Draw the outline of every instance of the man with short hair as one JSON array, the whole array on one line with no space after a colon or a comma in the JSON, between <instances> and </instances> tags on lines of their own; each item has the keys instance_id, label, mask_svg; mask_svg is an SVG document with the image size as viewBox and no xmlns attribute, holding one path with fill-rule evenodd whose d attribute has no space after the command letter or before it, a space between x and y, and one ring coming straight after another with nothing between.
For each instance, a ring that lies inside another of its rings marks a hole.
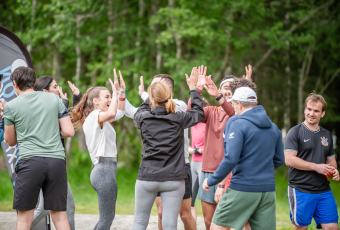
<instances>
[{"instance_id":1,"label":"man with short hair","mask_svg":"<svg viewBox=\"0 0 340 230\"><path fill-rule=\"evenodd\" d=\"M180 216L182 221L184 225L185 230L196 230L196 222L191 213L191 192L192 194L191 170L189 158L189 154L188 147L189 149L188 134L188 129L184 129L184 148L186 168L189 178L185 179L185 194L184 194L180 209ZM174 80L170 75L166 74L159 74L154 76L154 79L151 84L161 78L163 83L167 84L173 93L174 87ZM155 200L157 206L158 212L158 226L159 230L162 230L162 203L161 198L159 193ZM125 115L133 119L135 113L138 109L133 106L126 100ZM185 112L187 107L186 103L182 101L177 99L172 99L176 104L175 112L181 111ZM144 89L143 75L140 79L139 94L144 101L150 96L148 94Z\"/></svg>"},{"instance_id":2,"label":"man with short hair","mask_svg":"<svg viewBox=\"0 0 340 230\"><path fill-rule=\"evenodd\" d=\"M228 189L219 202L213 217L212 223L210 229L214 230L242 229L248 220L252 229L276 229L275 202L275 178L274 169L284 164L284 157L282 143L281 133L275 124L272 123L262 106L256 106L257 102L257 97L255 91L248 87L241 87L237 89L232 97L232 103L238 118L230 125L229 133L225 136L228 145L224 145L224 156L223 160L215 172L210 177L205 179L202 186L204 190L209 191L210 187L218 183L224 178L233 170L233 175Z\"/></svg>"},{"instance_id":3,"label":"man with short hair","mask_svg":"<svg viewBox=\"0 0 340 230\"><path fill-rule=\"evenodd\" d=\"M60 134L64 137L72 137L75 133L67 110L62 101L57 95L43 92L36 92L33 88L36 80L35 71L27 67L18 67L11 75L11 79L18 97L5 104L4 111L5 129L4 138L10 147L18 143L20 153L18 162L16 166L16 179L13 206L13 209L18 210L17 227L18 230L30 230L33 219L34 209L37 203L40 190L42 188L44 195L44 209L50 211L53 222L58 230L66 230L70 229L66 213L67 191L67 178L66 169L65 152L60 138Z\"/></svg>"},{"instance_id":4,"label":"man with short hair","mask_svg":"<svg viewBox=\"0 0 340 230\"><path fill-rule=\"evenodd\" d=\"M306 230L311 223L313 217L319 229L334 230L339 230L338 221L339 217L335 200L330 187L330 183L328 180L328 175L332 176L334 180L339 180L339 174L333 148L333 140L330 132L319 125L320 119L324 117L327 104L324 98L319 94L311 93L305 101L305 121L289 130L286 138L284 149L286 166L289 166L289 176L288 197L290 208L290 217L295 230Z\"/></svg>"}]
</instances>

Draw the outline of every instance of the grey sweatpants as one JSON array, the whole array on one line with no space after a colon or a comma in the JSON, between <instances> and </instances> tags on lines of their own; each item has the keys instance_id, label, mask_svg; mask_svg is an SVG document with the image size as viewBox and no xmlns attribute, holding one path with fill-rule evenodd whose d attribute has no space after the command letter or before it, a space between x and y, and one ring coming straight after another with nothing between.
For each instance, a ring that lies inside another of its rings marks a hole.
<instances>
[{"instance_id":1,"label":"grey sweatpants","mask_svg":"<svg viewBox=\"0 0 340 230\"><path fill-rule=\"evenodd\" d=\"M191 207L195 207L195 201L197 196L200 183L201 175L202 166L202 162L196 162L192 161L191 163L191 167L192 183L192 198Z\"/></svg>"},{"instance_id":2,"label":"grey sweatpants","mask_svg":"<svg viewBox=\"0 0 340 230\"><path fill-rule=\"evenodd\" d=\"M145 181L137 180L135 187L135 215L132 230L145 230L147 227L149 222L150 214L152 207L158 192L160 192L162 203L162 224L163 230L176 230L177 228L178 212L179 214L180 207L185 191L185 184L184 180L174 181L159 182L153 181Z\"/></svg>"},{"instance_id":3,"label":"grey sweatpants","mask_svg":"<svg viewBox=\"0 0 340 230\"><path fill-rule=\"evenodd\" d=\"M95 165L91 173L90 178L92 187L97 191L98 196L99 216L99 220L93 230L109 230L112 224L115 214L115 208L117 196L118 189L116 180L117 170L117 159L113 157L100 157L98 164Z\"/></svg>"}]
</instances>

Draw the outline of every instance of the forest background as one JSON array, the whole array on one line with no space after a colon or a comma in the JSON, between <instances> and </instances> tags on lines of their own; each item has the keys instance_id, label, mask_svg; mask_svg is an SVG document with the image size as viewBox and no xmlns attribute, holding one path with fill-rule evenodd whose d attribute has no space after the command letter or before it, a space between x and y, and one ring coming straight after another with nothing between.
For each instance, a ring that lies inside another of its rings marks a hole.
<instances>
[{"instance_id":1,"label":"forest background","mask_svg":"<svg viewBox=\"0 0 340 230\"><path fill-rule=\"evenodd\" d=\"M207 1L197 0L64 0L1 0L0 5L0 24L12 31L23 41L31 55L37 76L51 75L71 98L72 93L66 83L71 80L83 92L89 87L101 85L109 86L107 78L113 78L112 68L120 69L126 82L128 99L133 105L138 106L142 101L138 94L139 77L143 76L147 86L155 74L164 73L170 74L175 80L174 97L187 101L189 96L184 74L189 74L193 66L204 65L208 66L208 73L217 85L225 75L231 74L240 77L245 74L244 67L250 63L253 67L253 81L258 85L258 103L263 105L269 117L282 131L284 137L290 128L304 121L304 101L308 94L314 91L324 96L328 104L326 115L321 121L321 125L333 133L335 153L339 156L338 140L335 136L340 135L340 110L339 106L340 68L340 2L320 0L211 0ZM123 175L136 175L141 157L142 144L139 131L135 128L131 119L126 117L112 124L117 134L118 161ZM67 159L70 173L76 167L75 174L80 174L88 181L91 164L87 151L82 130L73 138L67 140ZM204 96L212 105L216 105L215 100L204 91ZM86 175L79 173L81 168L86 168ZM8 209L8 205L0 205L0 209ZM282 174L287 179L285 167ZM4 168L1 175L5 175ZM79 178L75 180L81 183Z\"/></svg>"}]
</instances>

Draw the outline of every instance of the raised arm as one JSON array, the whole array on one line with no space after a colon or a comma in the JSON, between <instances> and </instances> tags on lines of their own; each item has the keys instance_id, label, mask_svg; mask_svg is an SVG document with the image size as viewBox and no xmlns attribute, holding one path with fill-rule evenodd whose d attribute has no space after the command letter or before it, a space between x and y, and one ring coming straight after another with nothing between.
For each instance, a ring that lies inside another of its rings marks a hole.
<instances>
[{"instance_id":1,"label":"raised arm","mask_svg":"<svg viewBox=\"0 0 340 230\"><path fill-rule=\"evenodd\" d=\"M109 120L109 122L112 122L118 120L124 116L125 112L125 103L126 97L125 93L126 89L125 83L122 76L121 72L119 70L120 78L120 86L119 91L120 93L118 99L118 108L116 116L113 120ZM118 79L116 72L116 69L114 69L115 82L119 80ZM114 86L116 87L116 85L114 82Z\"/></svg>"},{"instance_id":2,"label":"raised arm","mask_svg":"<svg viewBox=\"0 0 340 230\"><path fill-rule=\"evenodd\" d=\"M204 86L204 87L210 95L216 98L220 97L221 93L220 92L214 83L211 78L211 76L210 76L206 78L207 85ZM218 101L220 105L223 109L228 115L230 117L235 115L235 113L234 109L231 104L225 100L224 96L222 96Z\"/></svg>"},{"instance_id":3,"label":"raised arm","mask_svg":"<svg viewBox=\"0 0 340 230\"><path fill-rule=\"evenodd\" d=\"M117 112L117 105L118 107L117 98L117 91L111 79L109 79L110 85L111 83L112 93L112 99L109 107L107 111L103 112L100 112L98 118L98 122L102 127L102 123L106 121L114 120Z\"/></svg>"},{"instance_id":4,"label":"raised arm","mask_svg":"<svg viewBox=\"0 0 340 230\"><path fill-rule=\"evenodd\" d=\"M71 89L73 93L73 98L72 107L76 106L80 101L82 97L82 93L80 91L72 82L68 81L69 86Z\"/></svg>"},{"instance_id":5,"label":"raised arm","mask_svg":"<svg viewBox=\"0 0 340 230\"><path fill-rule=\"evenodd\" d=\"M186 77L187 83L188 85L190 90L191 102L191 109L186 111L187 112L182 113L182 124L183 128L188 128L193 126L202 121L205 117L205 115L203 109L203 104L201 99L200 94L197 90L195 90L197 82L198 77L197 74L197 69L195 66L190 77L190 79L186 73Z\"/></svg>"}]
</instances>

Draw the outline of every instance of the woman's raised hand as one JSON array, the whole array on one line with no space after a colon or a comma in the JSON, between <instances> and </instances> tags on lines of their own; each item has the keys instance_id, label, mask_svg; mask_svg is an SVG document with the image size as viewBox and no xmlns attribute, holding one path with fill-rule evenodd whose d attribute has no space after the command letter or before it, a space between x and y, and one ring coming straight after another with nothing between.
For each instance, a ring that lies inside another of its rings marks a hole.
<instances>
[{"instance_id":1,"label":"woman's raised hand","mask_svg":"<svg viewBox=\"0 0 340 230\"><path fill-rule=\"evenodd\" d=\"M199 66L198 69L198 76L197 87L201 89L199 90L203 90L203 86L206 85L206 77L207 67L205 67L202 65L203 66Z\"/></svg>"},{"instance_id":2,"label":"woman's raised hand","mask_svg":"<svg viewBox=\"0 0 340 230\"><path fill-rule=\"evenodd\" d=\"M145 91L144 86L143 76L141 76L140 79L140 84L138 88L139 90L139 95L141 96L144 91Z\"/></svg>"},{"instance_id":3,"label":"woman's raised hand","mask_svg":"<svg viewBox=\"0 0 340 230\"><path fill-rule=\"evenodd\" d=\"M78 96L80 93L79 89L72 83L69 81L68 80L69 87L70 87L72 91L75 96Z\"/></svg>"},{"instance_id":4,"label":"woman's raised hand","mask_svg":"<svg viewBox=\"0 0 340 230\"><path fill-rule=\"evenodd\" d=\"M198 72L197 67L193 67L190 77L190 79L187 74L185 74L186 76L186 80L190 90L191 90L195 89L198 79Z\"/></svg>"},{"instance_id":5,"label":"woman's raised hand","mask_svg":"<svg viewBox=\"0 0 340 230\"><path fill-rule=\"evenodd\" d=\"M124 80L120 71L119 70L120 80L120 91L125 92L126 88Z\"/></svg>"},{"instance_id":6,"label":"woman's raised hand","mask_svg":"<svg viewBox=\"0 0 340 230\"><path fill-rule=\"evenodd\" d=\"M117 90L114 84L110 78L109 77L109 81L111 85L112 89L112 97L117 97Z\"/></svg>"},{"instance_id":7,"label":"woman's raised hand","mask_svg":"<svg viewBox=\"0 0 340 230\"><path fill-rule=\"evenodd\" d=\"M120 89L119 82L118 83L118 78L115 67L113 70L114 74L114 86L115 86L117 91L121 90Z\"/></svg>"},{"instance_id":8,"label":"woman's raised hand","mask_svg":"<svg viewBox=\"0 0 340 230\"><path fill-rule=\"evenodd\" d=\"M59 87L58 85L58 91L61 99L67 99L67 93L63 94L62 87Z\"/></svg>"}]
</instances>

